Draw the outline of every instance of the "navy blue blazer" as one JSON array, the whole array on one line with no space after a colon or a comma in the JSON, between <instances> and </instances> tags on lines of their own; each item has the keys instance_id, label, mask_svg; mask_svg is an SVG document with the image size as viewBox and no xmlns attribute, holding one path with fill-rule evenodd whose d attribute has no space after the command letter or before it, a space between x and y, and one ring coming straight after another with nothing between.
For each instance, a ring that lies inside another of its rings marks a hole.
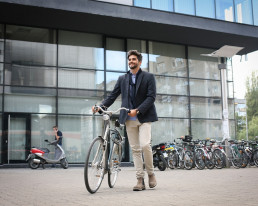
<instances>
[{"instance_id":1,"label":"navy blue blazer","mask_svg":"<svg viewBox=\"0 0 258 206\"><path fill-rule=\"evenodd\" d=\"M156 96L156 84L155 79L153 74L143 71L139 73L137 78L136 85L135 99L136 107L139 111L137 117L140 123L149 122L153 122L158 120L156 109L154 104ZM113 90L109 96L101 104L107 107L111 106L119 95L121 94L122 103L121 107L129 108L129 86L130 70L126 74L119 77ZM119 120L121 124L124 124L126 120L128 115L126 111L122 110L120 114Z\"/></svg>"}]
</instances>

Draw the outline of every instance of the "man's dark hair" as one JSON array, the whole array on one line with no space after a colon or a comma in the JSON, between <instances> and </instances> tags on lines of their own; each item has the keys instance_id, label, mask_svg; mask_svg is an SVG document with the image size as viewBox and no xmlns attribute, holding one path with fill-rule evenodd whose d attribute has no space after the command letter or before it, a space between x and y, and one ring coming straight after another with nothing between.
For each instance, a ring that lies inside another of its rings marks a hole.
<instances>
[{"instance_id":1,"label":"man's dark hair","mask_svg":"<svg viewBox=\"0 0 258 206\"><path fill-rule=\"evenodd\" d=\"M133 55L137 56L138 61L141 62L142 60L142 54L136 50L130 50L128 53L127 57L129 60L129 56Z\"/></svg>"}]
</instances>

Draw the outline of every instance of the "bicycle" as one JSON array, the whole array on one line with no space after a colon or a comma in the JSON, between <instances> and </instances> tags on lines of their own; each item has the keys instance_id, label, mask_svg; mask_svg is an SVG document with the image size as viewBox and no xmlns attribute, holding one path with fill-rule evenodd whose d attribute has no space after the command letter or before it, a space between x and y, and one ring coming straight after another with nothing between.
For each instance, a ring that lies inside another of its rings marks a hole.
<instances>
[{"instance_id":1,"label":"bicycle","mask_svg":"<svg viewBox=\"0 0 258 206\"><path fill-rule=\"evenodd\" d=\"M122 157L122 145L124 141L124 136L123 138L117 128L125 126L121 125L118 120L115 123L115 127L111 129L110 123L110 119L113 114L117 113L122 110L126 110L129 114L130 113L129 109L122 107L115 111L107 111L103 109L99 106L95 106L94 111L101 110L104 123L104 135L96 137L92 142L90 146L85 160L84 177L85 185L88 191L93 194L99 189L104 178L104 174L108 174L108 184L110 188L113 188L116 182Z\"/></svg>"},{"instance_id":2,"label":"bicycle","mask_svg":"<svg viewBox=\"0 0 258 206\"><path fill-rule=\"evenodd\" d=\"M209 169L213 169L215 165L213 160L213 156L211 151L207 146L207 142L210 140L208 139L204 140L199 140L200 147L196 149L195 154L195 163L197 167L197 168L201 170L205 168L205 166Z\"/></svg>"}]
</instances>

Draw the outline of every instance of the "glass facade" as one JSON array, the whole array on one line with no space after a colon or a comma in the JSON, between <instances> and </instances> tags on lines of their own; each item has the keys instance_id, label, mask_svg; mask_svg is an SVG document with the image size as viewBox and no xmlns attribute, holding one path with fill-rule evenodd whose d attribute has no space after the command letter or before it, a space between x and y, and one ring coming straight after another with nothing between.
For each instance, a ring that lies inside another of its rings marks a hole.
<instances>
[{"instance_id":1,"label":"glass facade","mask_svg":"<svg viewBox=\"0 0 258 206\"><path fill-rule=\"evenodd\" d=\"M212 18L227 21L240 23L254 25L258 26L258 0L96 0L99 1L121 4L131 6L154 9L163 11L180 13L190 15L194 15L207 18Z\"/></svg>"},{"instance_id":2,"label":"glass facade","mask_svg":"<svg viewBox=\"0 0 258 206\"><path fill-rule=\"evenodd\" d=\"M25 161L25 152L30 150L26 146L46 147L44 139L52 140L54 136L51 127L57 124L63 133L63 146L70 163L80 163L84 162L85 155L92 139L102 133L102 123L100 115L92 116L91 109L92 105L99 104L112 90L119 76L124 74L128 71L127 60L127 50L136 49L143 54L142 70L155 74L157 89L156 105L159 121L154 123L152 131L153 143L167 142L186 134L193 134L194 138L204 138L209 137L222 139L222 109L220 76L217 59L201 56L204 53L209 53L214 50L145 40L108 37L102 35L68 31L47 29L10 25L0 25L0 118L0 136L1 144L0 160L10 162ZM232 137L234 137L234 129L233 125L234 119L232 68L229 61L228 79L229 91L229 105ZM117 100L110 109L120 108L121 100L119 96ZM10 137L8 146L3 142ZM130 152L128 161L132 161ZM19 147L22 153L16 152ZM19 141L13 141L17 137Z\"/></svg>"},{"instance_id":3,"label":"glass facade","mask_svg":"<svg viewBox=\"0 0 258 206\"><path fill-rule=\"evenodd\" d=\"M215 1L213 0L196 0L196 15L199 16L210 18L215 18Z\"/></svg>"}]
</instances>

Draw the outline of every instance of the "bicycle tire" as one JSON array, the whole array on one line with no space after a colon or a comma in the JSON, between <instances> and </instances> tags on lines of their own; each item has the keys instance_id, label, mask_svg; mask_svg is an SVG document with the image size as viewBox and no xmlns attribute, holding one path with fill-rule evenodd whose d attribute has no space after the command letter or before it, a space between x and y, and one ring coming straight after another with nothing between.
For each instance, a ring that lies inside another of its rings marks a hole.
<instances>
[{"instance_id":1,"label":"bicycle tire","mask_svg":"<svg viewBox=\"0 0 258 206\"><path fill-rule=\"evenodd\" d=\"M219 149L215 149L212 154L213 156L214 163L216 168L218 169L222 169L225 165L224 155L222 151Z\"/></svg>"},{"instance_id":2,"label":"bicycle tire","mask_svg":"<svg viewBox=\"0 0 258 206\"><path fill-rule=\"evenodd\" d=\"M108 184L110 188L113 188L115 184L117 179L118 173L121 170L119 169L122 157L122 148L120 144L113 143L111 151L111 153L109 161L108 181Z\"/></svg>"},{"instance_id":3,"label":"bicycle tire","mask_svg":"<svg viewBox=\"0 0 258 206\"><path fill-rule=\"evenodd\" d=\"M176 154L171 152L168 154L167 160L167 164L170 169L172 169L176 168L177 160Z\"/></svg>"},{"instance_id":4,"label":"bicycle tire","mask_svg":"<svg viewBox=\"0 0 258 206\"><path fill-rule=\"evenodd\" d=\"M191 151L187 150L186 152L185 150L184 159L184 166L187 170L191 170L193 167L194 160L193 153Z\"/></svg>"},{"instance_id":5,"label":"bicycle tire","mask_svg":"<svg viewBox=\"0 0 258 206\"><path fill-rule=\"evenodd\" d=\"M242 153L243 151L242 156L242 163L241 167L244 168L246 168L249 162L249 158L245 152L243 150Z\"/></svg>"},{"instance_id":6,"label":"bicycle tire","mask_svg":"<svg viewBox=\"0 0 258 206\"><path fill-rule=\"evenodd\" d=\"M209 157L206 157L205 164L208 169L213 169L215 166L212 156L212 152L210 151L208 151L208 153Z\"/></svg>"},{"instance_id":7,"label":"bicycle tire","mask_svg":"<svg viewBox=\"0 0 258 206\"><path fill-rule=\"evenodd\" d=\"M204 153L202 149L197 149L195 153L195 164L197 168L197 169L202 170L205 168L205 158Z\"/></svg>"},{"instance_id":8,"label":"bicycle tire","mask_svg":"<svg viewBox=\"0 0 258 206\"><path fill-rule=\"evenodd\" d=\"M231 162L234 168L238 169L242 167L243 162L241 157L234 157L233 155L233 160L232 158Z\"/></svg>"},{"instance_id":9,"label":"bicycle tire","mask_svg":"<svg viewBox=\"0 0 258 206\"><path fill-rule=\"evenodd\" d=\"M253 153L253 161L256 167L258 167L258 150L255 150Z\"/></svg>"},{"instance_id":10,"label":"bicycle tire","mask_svg":"<svg viewBox=\"0 0 258 206\"><path fill-rule=\"evenodd\" d=\"M104 177L105 171L105 154L106 150L104 147L104 142L102 138L98 137L93 140L93 141L90 146L86 157L84 171L84 177L85 185L89 193L95 193L99 188L101 184Z\"/></svg>"}]
</instances>

